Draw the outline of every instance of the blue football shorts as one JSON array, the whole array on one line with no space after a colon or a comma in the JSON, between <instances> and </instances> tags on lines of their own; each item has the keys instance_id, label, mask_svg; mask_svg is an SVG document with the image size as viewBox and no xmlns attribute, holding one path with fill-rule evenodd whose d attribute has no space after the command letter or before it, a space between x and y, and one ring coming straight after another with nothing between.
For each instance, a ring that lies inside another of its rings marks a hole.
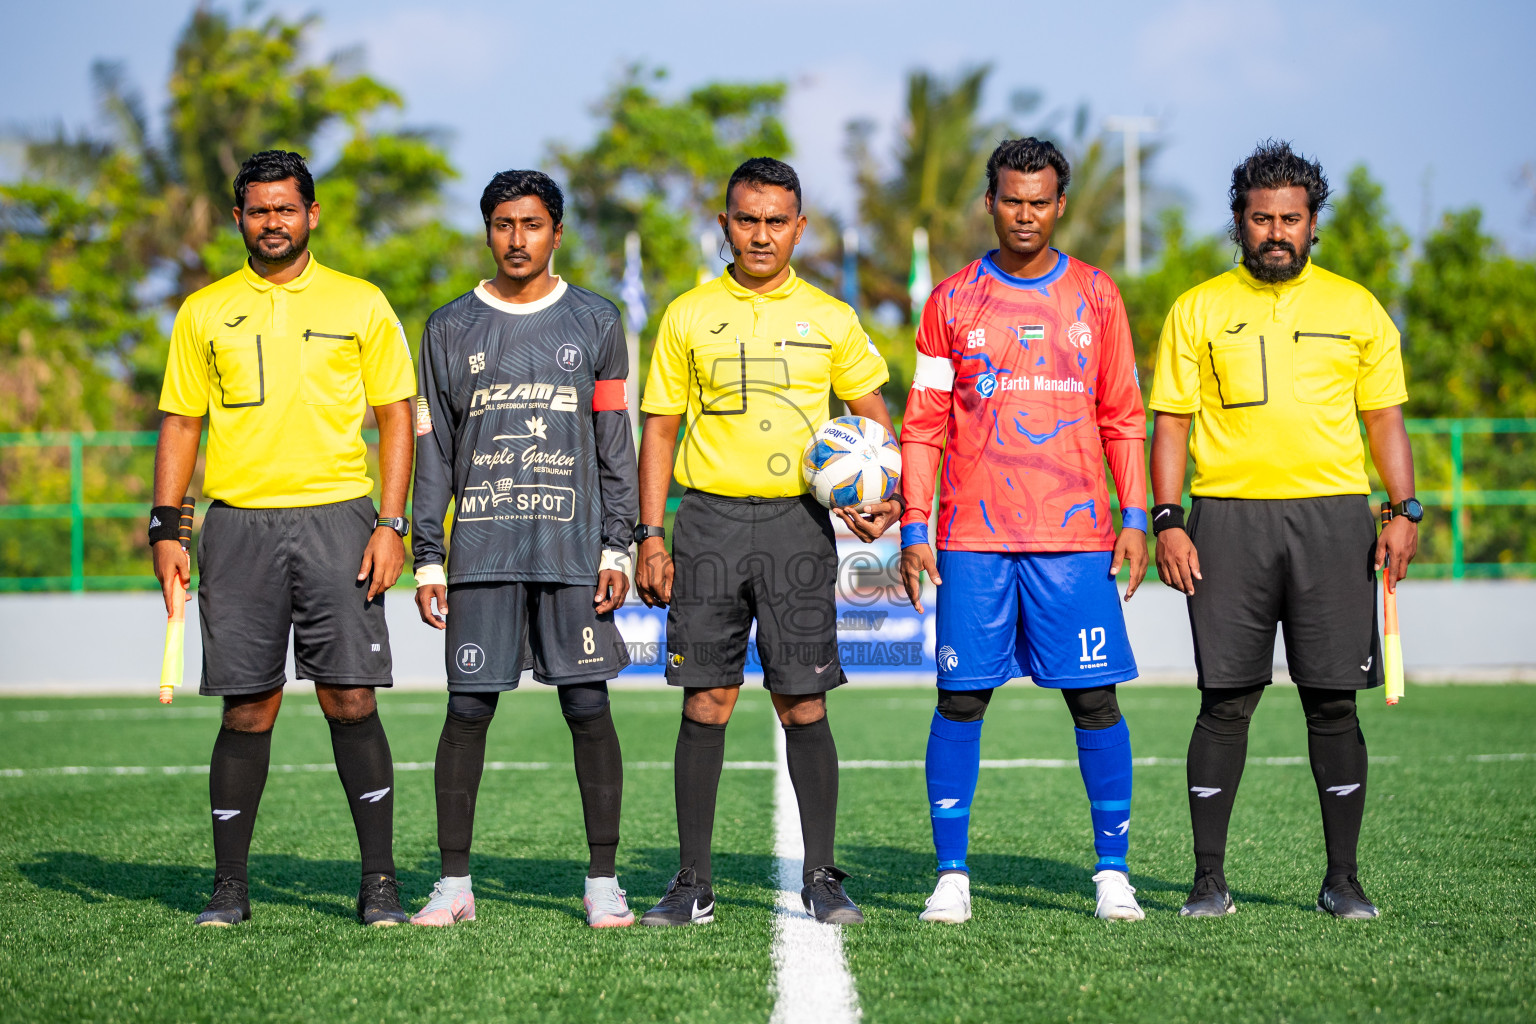
<instances>
[{"instance_id":1,"label":"blue football shorts","mask_svg":"<svg viewBox=\"0 0 1536 1024\"><path fill-rule=\"evenodd\" d=\"M1028 676L1039 686L1066 689L1105 685L1133 680L1138 674L1128 639L1118 588L1109 573L1113 552L1011 553L940 550L937 554L938 574L935 642L939 689L974 690L994 688L1013 678Z\"/></svg>"}]
</instances>

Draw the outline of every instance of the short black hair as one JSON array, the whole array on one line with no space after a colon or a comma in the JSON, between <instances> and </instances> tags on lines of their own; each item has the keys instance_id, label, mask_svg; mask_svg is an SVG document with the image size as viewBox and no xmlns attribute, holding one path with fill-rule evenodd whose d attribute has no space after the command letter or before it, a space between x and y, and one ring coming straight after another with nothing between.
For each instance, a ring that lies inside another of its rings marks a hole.
<instances>
[{"instance_id":1,"label":"short black hair","mask_svg":"<svg viewBox=\"0 0 1536 1024\"><path fill-rule=\"evenodd\" d=\"M563 222L563 194L559 186L549 175L537 170L508 170L496 173L481 194L480 207L485 224L489 226L494 210L502 203L529 196L537 197L543 202L554 224L558 226Z\"/></svg>"},{"instance_id":2,"label":"short black hair","mask_svg":"<svg viewBox=\"0 0 1536 1024\"><path fill-rule=\"evenodd\" d=\"M803 208L803 195L800 181L794 169L785 162L769 157L754 157L745 161L734 170L727 184L725 196L727 205L737 184L746 184L758 189L767 186L776 186L792 192L796 199L798 210Z\"/></svg>"},{"instance_id":3,"label":"short black hair","mask_svg":"<svg viewBox=\"0 0 1536 1024\"><path fill-rule=\"evenodd\" d=\"M272 183L294 178L300 194L307 206L315 203L315 190L314 181L303 157L298 153L281 150L267 150L252 155L242 164L234 179L233 186L236 208L243 210L248 186L253 183Z\"/></svg>"},{"instance_id":4,"label":"short black hair","mask_svg":"<svg viewBox=\"0 0 1536 1024\"><path fill-rule=\"evenodd\" d=\"M1270 139L1259 144L1252 154L1234 168L1229 193L1230 206L1235 220L1241 220L1246 208L1247 193L1255 188L1263 190L1296 187L1305 189L1310 214L1316 215L1327 202L1330 187L1319 163L1293 151L1289 142Z\"/></svg>"},{"instance_id":5,"label":"short black hair","mask_svg":"<svg viewBox=\"0 0 1536 1024\"><path fill-rule=\"evenodd\" d=\"M1033 137L1016 139L1004 139L994 150L988 160L986 168L988 183L987 194L996 195L999 170L1005 168L1024 173L1036 173L1048 167L1055 169L1058 179L1058 197L1066 193L1071 177L1070 165L1066 157L1053 143Z\"/></svg>"}]
</instances>

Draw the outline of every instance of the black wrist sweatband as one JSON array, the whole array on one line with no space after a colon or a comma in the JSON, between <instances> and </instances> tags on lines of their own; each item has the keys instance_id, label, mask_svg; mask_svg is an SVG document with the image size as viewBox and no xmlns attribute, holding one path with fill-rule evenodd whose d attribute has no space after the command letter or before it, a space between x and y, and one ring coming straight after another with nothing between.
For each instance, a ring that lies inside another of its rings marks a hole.
<instances>
[{"instance_id":1,"label":"black wrist sweatband","mask_svg":"<svg viewBox=\"0 0 1536 1024\"><path fill-rule=\"evenodd\" d=\"M174 506L153 506L149 522L148 538L151 545L161 541L180 541L179 530L181 514L181 508Z\"/></svg>"},{"instance_id":2,"label":"black wrist sweatband","mask_svg":"<svg viewBox=\"0 0 1536 1024\"><path fill-rule=\"evenodd\" d=\"M1154 537L1167 529L1176 528L1183 529L1185 525L1185 513L1181 504L1160 504L1154 506L1151 511L1151 524Z\"/></svg>"}]
</instances>

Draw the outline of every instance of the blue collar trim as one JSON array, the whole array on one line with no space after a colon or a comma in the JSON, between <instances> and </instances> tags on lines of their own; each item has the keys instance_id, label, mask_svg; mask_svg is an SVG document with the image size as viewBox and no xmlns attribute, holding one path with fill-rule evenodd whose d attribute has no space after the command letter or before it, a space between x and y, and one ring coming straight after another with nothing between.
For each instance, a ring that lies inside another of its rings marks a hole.
<instances>
[{"instance_id":1,"label":"blue collar trim","mask_svg":"<svg viewBox=\"0 0 1536 1024\"><path fill-rule=\"evenodd\" d=\"M1032 278L1017 277L1001 270L992 259L998 250L993 249L980 260L983 272L1005 284L1015 288L1037 290L1052 284L1064 275L1068 267L1069 259L1067 255L1058 251L1058 259L1053 269L1041 276Z\"/></svg>"}]
</instances>

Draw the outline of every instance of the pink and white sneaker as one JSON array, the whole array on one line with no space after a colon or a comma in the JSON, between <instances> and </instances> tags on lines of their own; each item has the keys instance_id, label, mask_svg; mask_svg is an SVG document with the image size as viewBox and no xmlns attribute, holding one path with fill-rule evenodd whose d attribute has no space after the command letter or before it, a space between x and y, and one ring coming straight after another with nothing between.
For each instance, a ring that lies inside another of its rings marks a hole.
<instances>
[{"instance_id":1,"label":"pink and white sneaker","mask_svg":"<svg viewBox=\"0 0 1536 1024\"><path fill-rule=\"evenodd\" d=\"M619 887L615 877L597 878L587 877L585 881L585 892L583 901L589 926L595 928L628 927L634 923L634 915L627 903L627 893Z\"/></svg>"},{"instance_id":2,"label":"pink and white sneaker","mask_svg":"<svg viewBox=\"0 0 1536 1024\"><path fill-rule=\"evenodd\" d=\"M461 878L442 877L435 885L432 894L425 906L410 919L410 924L433 927L447 927L462 921L475 921L475 902L468 875Z\"/></svg>"}]
</instances>

